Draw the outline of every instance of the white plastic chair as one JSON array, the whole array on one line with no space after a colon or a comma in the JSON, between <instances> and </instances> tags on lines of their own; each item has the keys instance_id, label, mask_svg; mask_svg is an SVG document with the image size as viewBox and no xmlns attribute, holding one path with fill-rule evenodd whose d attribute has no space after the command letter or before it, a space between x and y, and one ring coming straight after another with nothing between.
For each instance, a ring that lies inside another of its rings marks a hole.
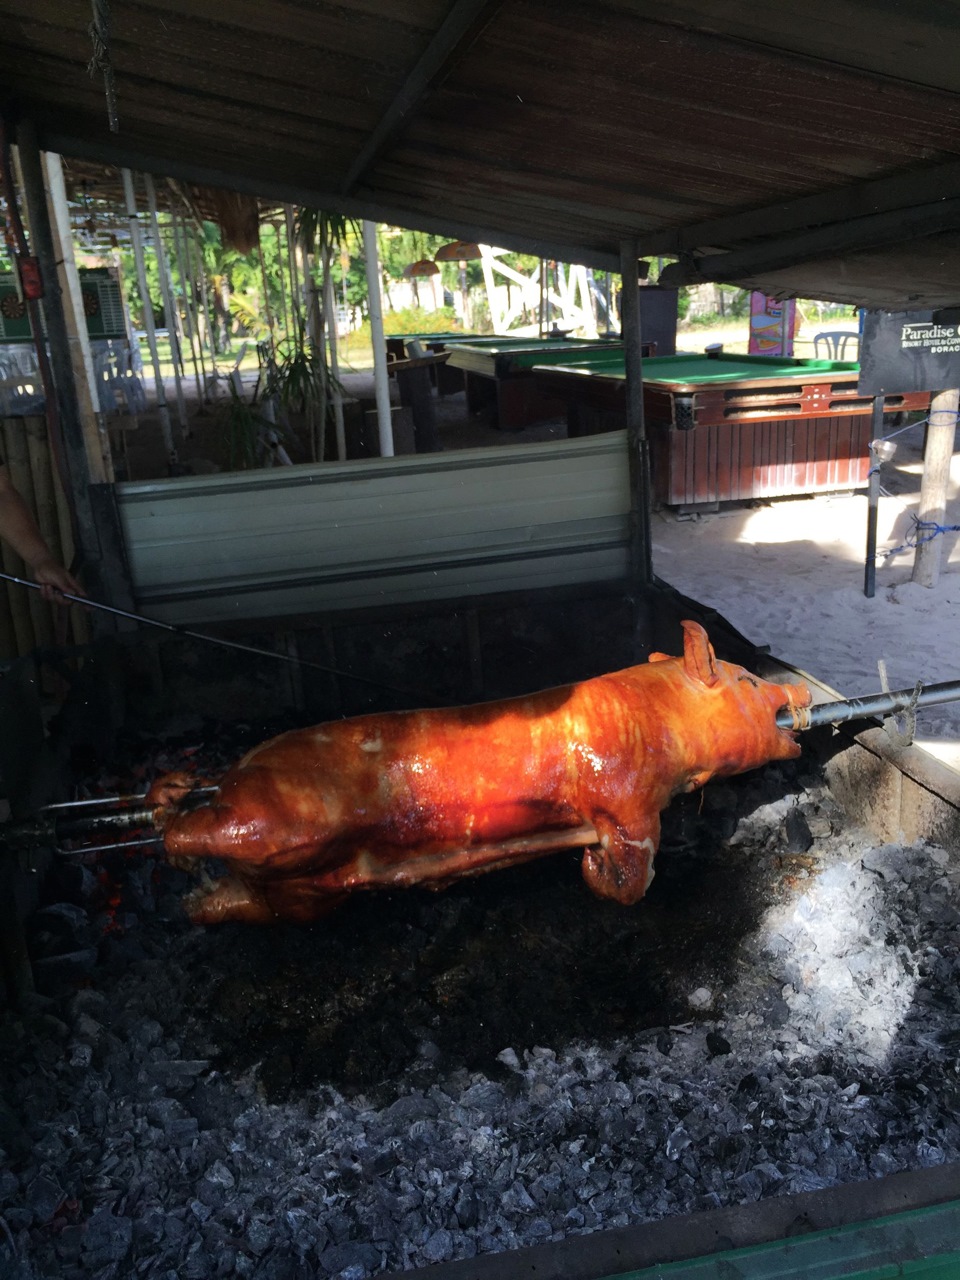
<instances>
[{"instance_id":1,"label":"white plastic chair","mask_svg":"<svg viewBox=\"0 0 960 1280\"><path fill-rule=\"evenodd\" d=\"M851 331L824 331L815 335L813 341L814 358L821 358L834 360L855 359L859 348L859 334ZM852 348L848 357L847 353L849 348Z\"/></svg>"},{"instance_id":2,"label":"white plastic chair","mask_svg":"<svg viewBox=\"0 0 960 1280\"><path fill-rule=\"evenodd\" d=\"M232 383L238 394L242 394L242 384L240 370L240 366L244 358L248 344L244 342L240 348L239 353L233 366L224 370L215 366L215 371L207 377L205 384L205 394L212 400L216 401L219 391L219 382Z\"/></svg>"}]
</instances>

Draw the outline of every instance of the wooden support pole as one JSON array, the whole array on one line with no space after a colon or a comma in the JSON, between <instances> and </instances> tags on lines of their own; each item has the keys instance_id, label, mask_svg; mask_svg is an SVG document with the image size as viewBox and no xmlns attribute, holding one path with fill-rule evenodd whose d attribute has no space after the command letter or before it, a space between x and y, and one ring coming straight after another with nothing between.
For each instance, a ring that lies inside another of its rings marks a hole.
<instances>
[{"instance_id":1,"label":"wooden support pole","mask_svg":"<svg viewBox=\"0 0 960 1280\"><path fill-rule=\"evenodd\" d=\"M46 326L50 360L56 391L63 455L62 460L78 542L76 549L87 577L87 585L93 595L103 594L100 542L89 489L94 480L84 433L57 268L57 257L45 193L41 155L33 122L24 120L19 123L17 137L24 196L34 252L38 258L45 292L42 305Z\"/></svg>"},{"instance_id":2,"label":"wooden support pole","mask_svg":"<svg viewBox=\"0 0 960 1280\"><path fill-rule=\"evenodd\" d=\"M621 317L626 383L626 417L631 498L630 535L631 578L636 585L646 586L653 583L651 520L652 497L648 440L645 429L643 394L642 336L640 312L638 250L636 239L625 239L621 244L621 272L622 276Z\"/></svg>"},{"instance_id":3,"label":"wooden support pole","mask_svg":"<svg viewBox=\"0 0 960 1280\"><path fill-rule=\"evenodd\" d=\"M58 280L62 292L64 314L91 480L96 483L113 481L113 467L108 433L101 407L74 248L61 159L57 154L43 153L41 157L57 266Z\"/></svg>"},{"instance_id":4,"label":"wooden support pole","mask_svg":"<svg viewBox=\"0 0 960 1280\"><path fill-rule=\"evenodd\" d=\"M182 359L177 330L178 314L173 302L166 256L160 232L155 187L152 176L145 173L143 177L146 191L159 278L172 360L178 416L183 436L188 434L188 421L180 374Z\"/></svg>"},{"instance_id":5,"label":"wooden support pole","mask_svg":"<svg viewBox=\"0 0 960 1280\"><path fill-rule=\"evenodd\" d=\"M939 392L932 397L927 430L918 517L922 522L943 526L951 461L956 436L960 390L950 389ZM931 588L937 585L941 571L943 544L941 535L936 535L917 545L911 580Z\"/></svg>"},{"instance_id":6,"label":"wooden support pole","mask_svg":"<svg viewBox=\"0 0 960 1280\"><path fill-rule=\"evenodd\" d=\"M160 366L152 306L147 286L142 242L131 171L125 168L121 170L138 284L143 306L144 324L153 368L158 414L169 466L173 467L177 461L177 451L173 439L169 410L166 401L165 386Z\"/></svg>"},{"instance_id":7,"label":"wooden support pole","mask_svg":"<svg viewBox=\"0 0 960 1280\"><path fill-rule=\"evenodd\" d=\"M376 224L368 219L363 221L363 240L367 281L374 365L377 417L381 457L394 456L394 446L389 381L382 313L382 299L379 257L376 235Z\"/></svg>"}]
</instances>

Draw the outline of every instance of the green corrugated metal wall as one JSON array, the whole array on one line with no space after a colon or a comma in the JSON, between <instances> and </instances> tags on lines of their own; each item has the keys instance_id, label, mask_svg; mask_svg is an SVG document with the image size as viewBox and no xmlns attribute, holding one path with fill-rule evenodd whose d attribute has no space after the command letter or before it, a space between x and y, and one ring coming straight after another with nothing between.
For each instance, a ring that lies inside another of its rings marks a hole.
<instances>
[{"instance_id":1,"label":"green corrugated metal wall","mask_svg":"<svg viewBox=\"0 0 960 1280\"><path fill-rule=\"evenodd\" d=\"M119 484L117 490L138 604L162 620L183 623L279 616L580 583L625 580L628 573L627 541L630 503L625 432L579 439L337 464Z\"/></svg>"}]
</instances>

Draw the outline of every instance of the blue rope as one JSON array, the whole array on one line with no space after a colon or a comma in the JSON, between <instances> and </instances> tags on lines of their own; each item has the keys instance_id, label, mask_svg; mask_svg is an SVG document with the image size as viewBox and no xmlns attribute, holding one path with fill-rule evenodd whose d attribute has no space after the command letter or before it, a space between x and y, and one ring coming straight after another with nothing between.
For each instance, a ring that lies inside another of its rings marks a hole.
<instances>
[{"instance_id":1,"label":"blue rope","mask_svg":"<svg viewBox=\"0 0 960 1280\"><path fill-rule=\"evenodd\" d=\"M899 546L877 553L877 559L884 559L904 551L915 549L922 544L931 541L936 537L947 532L960 532L960 525L954 525L942 526L934 521L922 521L916 515L912 514L913 528L906 536L905 542Z\"/></svg>"}]
</instances>

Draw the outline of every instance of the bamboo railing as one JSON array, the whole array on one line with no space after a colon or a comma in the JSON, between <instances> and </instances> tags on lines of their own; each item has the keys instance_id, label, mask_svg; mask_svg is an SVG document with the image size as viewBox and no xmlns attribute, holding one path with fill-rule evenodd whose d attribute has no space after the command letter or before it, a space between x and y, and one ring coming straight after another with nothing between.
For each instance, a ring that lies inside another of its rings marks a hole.
<instances>
[{"instance_id":1,"label":"bamboo railing","mask_svg":"<svg viewBox=\"0 0 960 1280\"><path fill-rule=\"evenodd\" d=\"M41 415L0 419L0 451L7 465L12 482L35 515L39 527L53 554L69 567L74 551L69 511L52 456L45 420ZM48 605L38 593L11 583L0 582L0 663L25 656L37 648L70 643L85 643L89 638L88 622L82 611ZM23 577L29 577L22 560L5 543L0 543L0 562L4 572Z\"/></svg>"}]
</instances>

